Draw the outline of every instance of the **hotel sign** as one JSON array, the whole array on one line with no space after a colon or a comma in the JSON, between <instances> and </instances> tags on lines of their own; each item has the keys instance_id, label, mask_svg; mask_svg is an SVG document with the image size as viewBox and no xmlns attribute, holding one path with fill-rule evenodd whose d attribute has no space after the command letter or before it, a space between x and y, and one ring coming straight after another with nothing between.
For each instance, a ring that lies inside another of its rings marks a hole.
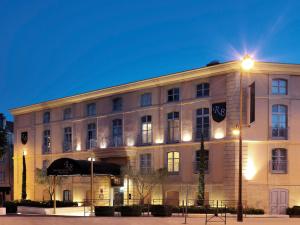
<instances>
[{"instance_id":1,"label":"hotel sign","mask_svg":"<svg viewBox=\"0 0 300 225\"><path fill-rule=\"evenodd\" d=\"M213 103L212 106L212 117L214 121L219 122L223 121L225 119L226 115L226 102L223 102L219 103Z\"/></svg>"}]
</instances>

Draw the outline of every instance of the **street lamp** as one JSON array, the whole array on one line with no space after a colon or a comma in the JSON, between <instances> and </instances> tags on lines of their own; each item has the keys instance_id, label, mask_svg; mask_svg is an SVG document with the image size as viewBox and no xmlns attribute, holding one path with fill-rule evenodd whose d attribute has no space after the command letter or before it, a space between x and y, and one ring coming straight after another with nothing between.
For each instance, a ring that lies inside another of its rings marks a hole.
<instances>
[{"instance_id":1,"label":"street lamp","mask_svg":"<svg viewBox=\"0 0 300 225\"><path fill-rule=\"evenodd\" d=\"M95 159L94 152L93 154L92 152L91 157L87 158L89 159L87 160L91 162L91 169L90 167L91 173L90 187L91 195L91 216L93 212L94 199L93 198L94 187L93 186L94 180L93 182L94 176L94 164L93 166Z\"/></svg>"},{"instance_id":2,"label":"street lamp","mask_svg":"<svg viewBox=\"0 0 300 225\"><path fill-rule=\"evenodd\" d=\"M241 61L240 81L240 96L239 119L239 123L238 128L239 126L239 132L236 131L235 133L238 134L239 138L239 179L238 192L237 221L242 223L243 219L243 214L242 195L242 129L243 119L242 121L243 113L243 90L242 83L243 71L247 72L251 70L252 69L254 65L254 61L251 57L250 55L245 55Z\"/></svg>"}]
</instances>

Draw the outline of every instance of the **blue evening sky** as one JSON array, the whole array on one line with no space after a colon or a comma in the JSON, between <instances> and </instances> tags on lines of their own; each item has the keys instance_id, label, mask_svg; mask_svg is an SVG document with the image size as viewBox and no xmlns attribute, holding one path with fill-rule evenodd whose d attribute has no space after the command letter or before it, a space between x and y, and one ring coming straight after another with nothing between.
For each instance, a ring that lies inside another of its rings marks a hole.
<instances>
[{"instance_id":1,"label":"blue evening sky","mask_svg":"<svg viewBox=\"0 0 300 225\"><path fill-rule=\"evenodd\" d=\"M100 0L96 1L84 0L80 1L72 0L65 0L55 1L42 0L30 1L0 0L0 112L4 112L11 120L8 109L115 85L203 66L212 60L227 61L237 59L239 54L246 52L254 53L257 59L265 61L275 61L291 63L300 63L300 1L276 0L247 0L242 1L224 0L220 1L184 0Z\"/></svg>"}]
</instances>

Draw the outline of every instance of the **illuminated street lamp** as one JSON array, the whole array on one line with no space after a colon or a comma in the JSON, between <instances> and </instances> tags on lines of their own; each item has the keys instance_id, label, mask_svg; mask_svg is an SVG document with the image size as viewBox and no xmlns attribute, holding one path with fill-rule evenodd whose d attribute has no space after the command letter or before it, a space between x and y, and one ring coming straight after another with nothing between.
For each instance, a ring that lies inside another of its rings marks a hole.
<instances>
[{"instance_id":1,"label":"illuminated street lamp","mask_svg":"<svg viewBox=\"0 0 300 225\"><path fill-rule=\"evenodd\" d=\"M239 135L239 175L238 196L237 217L237 222L242 222L243 220L243 215L242 194L242 127L243 119L242 121L243 115L243 89L242 84L243 72L248 72L252 69L254 65L254 61L251 57L250 55L245 55L241 61L240 82L240 100L239 115L239 124L238 126L239 130L236 129L235 134Z\"/></svg>"},{"instance_id":2,"label":"illuminated street lamp","mask_svg":"<svg viewBox=\"0 0 300 225\"><path fill-rule=\"evenodd\" d=\"M88 161L92 162L91 163L91 169L90 167L91 173L90 187L91 195L91 214L92 216L94 203L93 199L94 201L93 197L94 187L93 188L94 183L93 178L94 180L94 165L95 157L93 152L91 155L92 156L88 158Z\"/></svg>"}]
</instances>

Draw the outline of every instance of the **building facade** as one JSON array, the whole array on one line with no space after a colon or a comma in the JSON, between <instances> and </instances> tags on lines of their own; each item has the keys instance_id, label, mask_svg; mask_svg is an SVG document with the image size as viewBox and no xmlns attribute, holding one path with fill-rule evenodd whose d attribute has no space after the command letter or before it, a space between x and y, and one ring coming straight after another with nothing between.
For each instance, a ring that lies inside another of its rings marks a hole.
<instances>
[{"instance_id":1,"label":"building facade","mask_svg":"<svg viewBox=\"0 0 300 225\"><path fill-rule=\"evenodd\" d=\"M6 130L7 133L8 149L5 153L0 160L0 201L11 200L13 200L13 144L14 140L13 131L13 122L7 121L5 117L1 112L0 114L0 125L1 129Z\"/></svg>"},{"instance_id":2,"label":"building facade","mask_svg":"<svg viewBox=\"0 0 300 225\"><path fill-rule=\"evenodd\" d=\"M97 161L113 162L122 165L130 165L138 170L168 168L168 177L164 187L157 185L148 198L151 203L161 203L163 200L173 204L184 204L188 190L189 205L196 199L197 192L200 139L203 134L205 144L207 165L205 178L206 188L206 199L236 201L238 192L238 139L231 133L239 122L240 62L235 61L136 82L42 103L18 108L11 110L15 120L14 193L15 199L21 199L22 173L22 155L26 152L27 180L27 198L34 200L48 199L49 197L44 187L36 183L36 168L45 169L55 160L60 158L87 159L94 153ZM251 72L243 74L243 170L243 201L249 207L262 208L268 213L276 214L283 213L286 207L300 204L299 160L300 156L300 124L297 116L300 112L300 65L257 62ZM131 180L125 179L121 186L113 186L109 176L95 177L93 198L98 199L101 204L113 204L117 198L127 204L138 198L134 185ZM57 189L57 197L61 200L71 200L80 202L90 197L89 177L68 177ZM23 133L28 134L28 140L25 145L20 139Z\"/></svg>"}]
</instances>

